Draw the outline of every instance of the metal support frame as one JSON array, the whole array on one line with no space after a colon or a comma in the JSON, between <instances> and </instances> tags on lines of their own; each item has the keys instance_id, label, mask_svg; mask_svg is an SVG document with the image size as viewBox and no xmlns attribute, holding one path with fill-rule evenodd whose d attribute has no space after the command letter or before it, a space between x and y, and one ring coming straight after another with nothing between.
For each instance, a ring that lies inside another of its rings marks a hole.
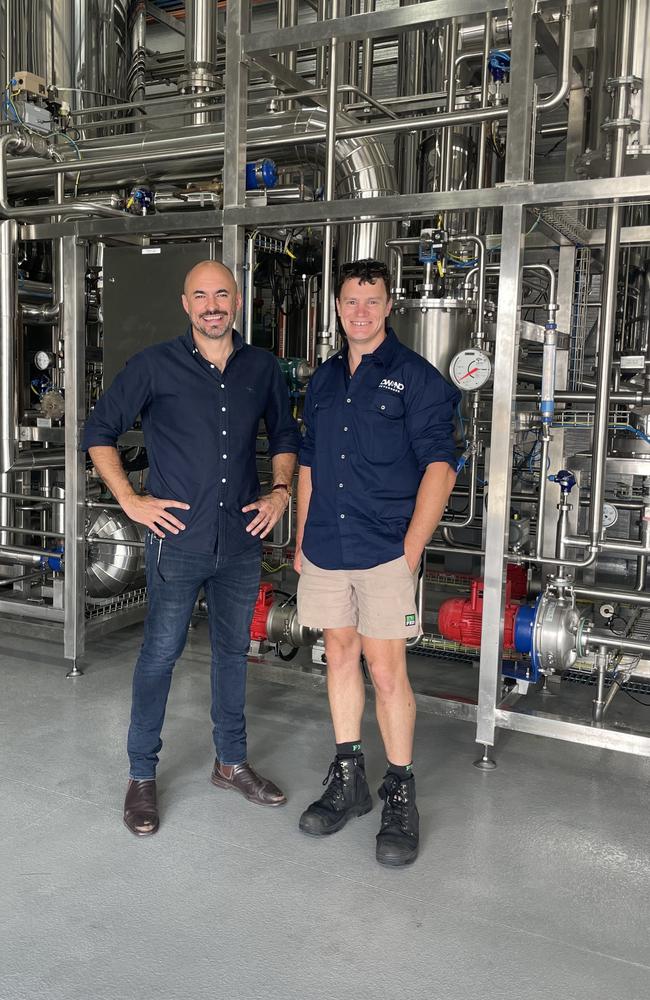
<instances>
[{"instance_id":1,"label":"metal support frame","mask_svg":"<svg viewBox=\"0 0 650 1000\"><path fill-rule=\"evenodd\" d=\"M496 335L495 372L502 374L494 380L490 458L488 473L490 495L485 540L483 619L476 740L486 748L482 760L484 767L488 759L487 747L494 744L496 721L495 715L501 678L506 569L504 555L507 551L512 462L513 399L515 395L518 342L518 308L522 285L524 206L504 207L502 223L502 248ZM534 0L521 0L513 10L511 73L518 82L509 114L509 138L505 172L505 183L515 185L528 180L534 98L533 69L530 57L534 38Z\"/></svg>"},{"instance_id":2,"label":"metal support frame","mask_svg":"<svg viewBox=\"0 0 650 1000\"><path fill-rule=\"evenodd\" d=\"M229 0L226 19L225 126L224 134L225 142L223 167L224 197L223 201L225 211L244 206L246 186L245 182L248 66L243 57L242 35L248 29L250 21L250 4L245 0ZM233 271L239 289L243 292L244 254L243 224L235 220L231 223L224 218L223 233L223 263ZM238 314L237 323L241 327L241 318ZM252 274L247 278L252 281Z\"/></svg>"},{"instance_id":3,"label":"metal support frame","mask_svg":"<svg viewBox=\"0 0 650 1000\"><path fill-rule=\"evenodd\" d=\"M85 652L85 607L84 598L85 552L84 528L85 514L85 460L80 448L80 435L85 417L85 310L84 288L85 274L85 247L72 237L62 239L63 271L62 333L64 342L66 379L65 390L65 522L64 585L64 658L71 661L71 668L67 676L71 678L81 675L78 662Z\"/></svg>"},{"instance_id":4,"label":"metal support frame","mask_svg":"<svg viewBox=\"0 0 650 1000\"><path fill-rule=\"evenodd\" d=\"M511 91L507 112L508 140L505 183L494 188L401 195L372 199L372 214L377 220L426 218L449 211L502 209L503 248L497 326L493 404L493 431L488 474L490 502L486 520L484 613L476 739L485 749L480 763L487 764L497 729L516 730L590 745L650 756L650 738L636 733L595 728L585 722L499 705L501 667L506 541L511 480L513 404L518 341L517 308L520 299L523 250L521 238L528 206L569 206L572 212L584 205L650 201L650 177L643 175L576 180L537 184L529 181L535 101L531 54L535 29L535 0L520 0L512 6L512 73L518 84ZM145 218L81 219L58 223L39 223L20 226L22 239L65 237L66 273L64 322L67 369L66 402L66 452L73 465L66 472L66 551L77 553L66 567L66 622L66 655L74 659L83 652L83 603L79 597L83 571L81 468L76 449L77 430L83 418L80 382L83 377L83 341L80 345L79 299L83 276L83 252L74 239L122 238L126 235L203 235L223 227L224 262L232 267L241 283L244 227L335 224L363 219L369 208L360 201L330 201L263 207L245 205L246 117L247 58L270 66L269 54L316 47L319 59L332 39L341 44L390 36L441 20L499 13L507 6L490 0L432 0L381 11L319 21L317 39L312 24L304 23L279 31L249 33L250 3L246 0L228 0L227 23L225 138L202 150L207 155L224 155L224 212L182 212ZM422 125L422 118L359 124L337 129L337 140L361 135L397 133ZM464 110L426 120L425 128L442 128L505 116L505 109L490 109L473 118ZM650 243L650 227L640 226L622 230L622 243ZM579 134L582 93L570 105L570 120ZM589 245L602 245L610 234L596 229L589 234ZM302 144L324 143L325 132L301 135ZM250 151L259 156L272 140L250 140ZM51 172L69 169L69 164L49 164L37 170ZM142 163L161 154L145 151Z\"/></svg>"}]
</instances>

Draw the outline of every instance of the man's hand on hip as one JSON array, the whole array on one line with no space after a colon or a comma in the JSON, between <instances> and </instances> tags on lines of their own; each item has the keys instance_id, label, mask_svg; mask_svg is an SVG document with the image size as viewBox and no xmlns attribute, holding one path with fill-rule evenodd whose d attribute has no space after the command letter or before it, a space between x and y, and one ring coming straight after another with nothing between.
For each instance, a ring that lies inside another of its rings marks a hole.
<instances>
[{"instance_id":1,"label":"man's hand on hip","mask_svg":"<svg viewBox=\"0 0 650 1000\"><path fill-rule=\"evenodd\" d=\"M252 503L242 508L243 514L255 510L259 512L247 527L246 531L255 536L266 537L281 518L289 503L289 499L285 491L278 490L261 497Z\"/></svg>"},{"instance_id":2,"label":"man's hand on hip","mask_svg":"<svg viewBox=\"0 0 650 1000\"><path fill-rule=\"evenodd\" d=\"M159 538L164 538L166 532L177 534L185 529L185 525L170 513L167 508L175 508L189 511L191 505L176 500L160 499L150 496L144 496L133 494L121 502L122 508L130 519L146 526Z\"/></svg>"}]
</instances>

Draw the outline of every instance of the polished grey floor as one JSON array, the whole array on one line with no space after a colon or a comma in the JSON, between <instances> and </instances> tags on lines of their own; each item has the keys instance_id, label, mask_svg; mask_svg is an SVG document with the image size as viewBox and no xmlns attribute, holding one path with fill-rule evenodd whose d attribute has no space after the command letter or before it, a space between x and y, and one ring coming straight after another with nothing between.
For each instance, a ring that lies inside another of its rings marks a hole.
<instances>
[{"instance_id":1,"label":"polished grey floor","mask_svg":"<svg viewBox=\"0 0 650 1000\"><path fill-rule=\"evenodd\" d=\"M416 743L417 782L423 832L421 858L408 870L384 870L373 859L379 808L323 842L301 836L295 828L300 811L317 794L331 754L331 739L323 681L304 679L301 687L275 683L257 666L250 666L249 719L251 760L285 786L290 802L282 809L264 810L210 786L209 698L205 629L197 628L177 669L169 707L159 782L163 826L156 837L138 841L122 825L121 808L125 785L124 751L131 667L140 629L112 635L90 646L83 679L66 681L58 652L26 639L1 636L0 891L0 1000L258 1000L402 1000L611 1000L646 1000L650 993L650 763L642 759L515 734L504 734L497 749L498 770L484 775L470 765L475 755L472 725L420 714ZM370 707L364 737L372 786L381 778L383 759Z\"/></svg>"}]
</instances>

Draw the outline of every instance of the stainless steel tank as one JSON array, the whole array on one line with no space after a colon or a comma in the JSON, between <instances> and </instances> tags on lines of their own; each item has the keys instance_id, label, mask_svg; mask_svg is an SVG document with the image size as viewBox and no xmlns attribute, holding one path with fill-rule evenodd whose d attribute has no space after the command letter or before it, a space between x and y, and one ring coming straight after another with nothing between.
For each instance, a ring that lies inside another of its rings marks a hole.
<instances>
[{"instance_id":1,"label":"stainless steel tank","mask_svg":"<svg viewBox=\"0 0 650 1000\"><path fill-rule=\"evenodd\" d=\"M46 84L58 87L61 97L75 109L124 101L126 97L128 0L13 0L11 7L11 45L7 68L7 77L18 71L30 72L45 79Z\"/></svg>"},{"instance_id":2,"label":"stainless steel tank","mask_svg":"<svg viewBox=\"0 0 650 1000\"><path fill-rule=\"evenodd\" d=\"M395 304L389 321L402 343L424 357L448 380L450 360L459 351L469 346L474 324L474 312L471 304L465 300L452 298L436 299L406 299Z\"/></svg>"}]
</instances>

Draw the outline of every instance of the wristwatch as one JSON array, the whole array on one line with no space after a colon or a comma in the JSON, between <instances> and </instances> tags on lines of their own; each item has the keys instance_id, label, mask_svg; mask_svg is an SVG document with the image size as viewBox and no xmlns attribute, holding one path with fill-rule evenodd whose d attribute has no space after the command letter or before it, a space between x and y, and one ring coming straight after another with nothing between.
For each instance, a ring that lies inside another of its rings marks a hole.
<instances>
[{"instance_id":1,"label":"wristwatch","mask_svg":"<svg viewBox=\"0 0 650 1000\"><path fill-rule=\"evenodd\" d=\"M284 483L277 483L272 486L271 492L282 489L286 491L288 499L292 497L292 490L291 486Z\"/></svg>"}]
</instances>

